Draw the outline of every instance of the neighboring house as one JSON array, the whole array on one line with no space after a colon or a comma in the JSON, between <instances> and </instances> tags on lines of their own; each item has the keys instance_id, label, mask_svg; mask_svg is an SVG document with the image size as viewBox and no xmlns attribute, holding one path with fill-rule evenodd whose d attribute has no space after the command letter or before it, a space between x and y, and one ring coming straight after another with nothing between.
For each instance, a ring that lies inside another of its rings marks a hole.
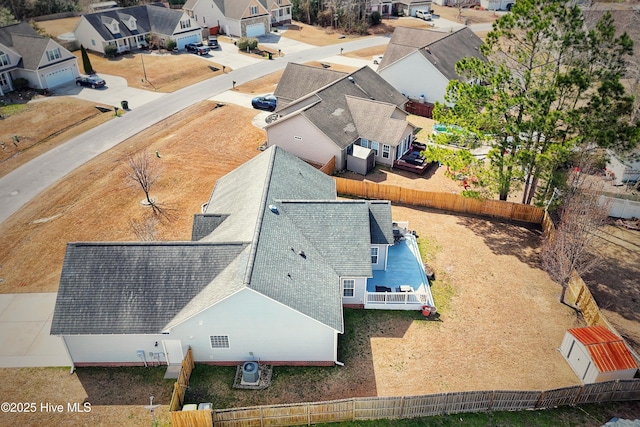
<instances>
[{"instance_id":1,"label":"neighboring house","mask_svg":"<svg viewBox=\"0 0 640 427\"><path fill-rule=\"evenodd\" d=\"M52 39L41 37L27 22L23 22L0 27L0 96L14 90L13 79L23 78L29 81L29 87L37 89L49 89L75 80L80 75L77 63L77 58L70 52Z\"/></svg>"},{"instance_id":2,"label":"neighboring house","mask_svg":"<svg viewBox=\"0 0 640 427\"><path fill-rule=\"evenodd\" d=\"M371 0L369 6L369 13L377 12L384 17L388 17L389 15L412 16L416 17L416 10L431 10L432 0Z\"/></svg>"},{"instance_id":3,"label":"neighboring house","mask_svg":"<svg viewBox=\"0 0 640 427\"><path fill-rule=\"evenodd\" d=\"M392 225L390 201L338 200L333 179L278 147L273 147L218 180L203 213L194 217L192 241L161 242L68 243L50 333L62 337L75 366L100 365L141 365L153 361L179 365L188 345L192 348L195 361L203 363L230 364L252 360L273 364L312 365L332 365L337 362L338 334L343 333L343 305L369 308L420 309L425 305L434 305L413 235L407 233L401 241L396 234L402 228ZM376 292L384 285L390 292Z\"/></svg>"},{"instance_id":4,"label":"neighboring house","mask_svg":"<svg viewBox=\"0 0 640 427\"><path fill-rule=\"evenodd\" d=\"M260 0L261 3L270 11L271 15L271 25L276 26L290 24L292 19L292 4L290 0Z\"/></svg>"},{"instance_id":5,"label":"neighboring house","mask_svg":"<svg viewBox=\"0 0 640 427\"><path fill-rule=\"evenodd\" d=\"M455 70L456 63L464 57L471 57L484 58L479 50L483 42L467 26L454 32L441 32L419 28L397 27L386 49L377 71L380 75L401 93L412 99L430 103L443 102L449 81L461 79Z\"/></svg>"},{"instance_id":6,"label":"neighboring house","mask_svg":"<svg viewBox=\"0 0 640 427\"><path fill-rule=\"evenodd\" d=\"M606 168L607 174L612 180L613 185L619 186L620 185L636 183L640 178L640 150L637 149L625 156L620 155L611 150L607 150L607 154L608 160Z\"/></svg>"},{"instance_id":7,"label":"neighboring house","mask_svg":"<svg viewBox=\"0 0 640 427\"><path fill-rule=\"evenodd\" d=\"M277 145L305 160L317 164L323 165L335 157L337 171L348 168L348 157L354 155L353 146L358 145L373 151L375 162L390 166L412 147L415 127L405 119L408 115L403 109L407 100L369 67L364 67L354 72L347 74L289 62L274 93L278 100L277 109L278 119L265 127L267 134L267 146ZM367 158L368 154L357 150L356 155Z\"/></svg>"},{"instance_id":8,"label":"neighboring house","mask_svg":"<svg viewBox=\"0 0 640 427\"><path fill-rule=\"evenodd\" d=\"M160 4L145 5L106 10L81 16L74 30L77 41L87 49L103 54L107 45L116 46L119 53L129 51L148 46L147 38L152 37L158 41L160 47L164 47L167 41L171 39L175 41L178 49L183 49L186 44L200 42L202 41L202 32L196 21L183 12L167 8Z\"/></svg>"},{"instance_id":9,"label":"neighboring house","mask_svg":"<svg viewBox=\"0 0 640 427\"><path fill-rule=\"evenodd\" d=\"M255 37L269 33L271 26L273 9L266 6L267 0L188 0L183 7L184 11L202 27L212 27L219 26L225 34L238 37ZM284 6L284 12L288 11L290 20L291 6ZM289 0L281 0L284 5Z\"/></svg>"},{"instance_id":10,"label":"neighboring house","mask_svg":"<svg viewBox=\"0 0 640 427\"><path fill-rule=\"evenodd\" d=\"M566 332L559 350L581 381L586 384L618 380L633 379L638 371L638 364L627 347L623 339L616 335L604 326L590 326L570 329Z\"/></svg>"},{"instance_id":11,"label":"neighboring house","mask_svg":"<svg viewBox=\"0 0 640 427\"><path fill-rule=\"evenodd\" d=\"M515 1L513 0L480 0L480 4L483 9L490 10L503 10L510 11L512 8Z\"/></svg>"}]
</instances>

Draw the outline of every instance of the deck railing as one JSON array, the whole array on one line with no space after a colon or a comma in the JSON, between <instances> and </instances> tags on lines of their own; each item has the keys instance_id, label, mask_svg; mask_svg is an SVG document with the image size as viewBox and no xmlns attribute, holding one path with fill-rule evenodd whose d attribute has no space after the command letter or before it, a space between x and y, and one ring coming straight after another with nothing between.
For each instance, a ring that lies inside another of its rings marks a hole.
<instances>
[{"instance_id":1,"label":"deck railing","mask_svg":"<svg viewBox=\"0 0 640 427\"><path fill-rule=\"evenodd\" d=\"M411 307L411 309L419 309L421 306L429 303L429 294L422 292L366 292L366 306L375 305L393 305L394 307L398 305L415 305L415 307Z\"/></svg>"}]
</instances>

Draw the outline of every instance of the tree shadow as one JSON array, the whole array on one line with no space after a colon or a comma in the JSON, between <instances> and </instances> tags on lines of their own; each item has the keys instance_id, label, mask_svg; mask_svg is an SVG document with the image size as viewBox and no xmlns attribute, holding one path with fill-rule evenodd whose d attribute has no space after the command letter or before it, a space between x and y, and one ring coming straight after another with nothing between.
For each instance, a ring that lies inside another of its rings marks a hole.
<instances>
[{"instance_id":1,"label":"tree shadow","mask_svg":"<svg viewBox=\"0 0 640 427\"><path fill-rule=\"evenodd\" d=\"M535 268L540 268L539 248L541 246L543 234L540 225L536 224L521 223L491 218L484 218L456 213L458 223L465 226L475 234L481 237L488 248L496 255L509 255L514 256L520 261L525 264Z\"/></svg>"}]
</instances>

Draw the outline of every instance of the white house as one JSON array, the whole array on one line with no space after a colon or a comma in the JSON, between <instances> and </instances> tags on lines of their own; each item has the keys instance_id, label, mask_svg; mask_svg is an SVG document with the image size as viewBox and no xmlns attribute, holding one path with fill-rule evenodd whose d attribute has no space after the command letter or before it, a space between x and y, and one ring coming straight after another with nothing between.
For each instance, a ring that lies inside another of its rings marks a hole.
<instances>
[{"instance_id":1,"label":"white house","mask_svg":"<svg viewBox=\"0 0 640 427\"><path fill-rule=\"evenodd\" d=\"M375 162L390 166L412 148L415 127L405 119L409 116L403 109L406 99L370 68L364 67L349 74L289 62L274 93L277 98L277 111L278 119L266 126L267 146L276 145L310 162L323 165L335 157L337 170L345 170L348 165L348 157L353 155L353 145L359 145L374 152Z\"/></svg>"},{"instance_id":2,"label":"white house","mask_svg":"<svg viewBox=\"0 0 640 427\"><path fill-rule=\"evenodd\" d=\"M640 150L635 150L626 156L620 155L611 150L607 150L608 160L606 168L608 176L613 179L613 185L623 185L629 183L634 183L640 180Z\"/></svg>"},{"instance_id":3,"label":"white house","mask_svg":"<svg viewBox=\"0 0 640 427\"><path fill-rule=\"evenodd\" d=\"M218 180L203 213L194 217L192 241L161 242L68 243L51 328L51 335L61 336L75 366L100 365L140 365L154 361L170 364L179 364L187 347L191 346L195 362L229 365L252 360L273 364L304 365L332 365L337 362L338 334L343 333L343 305L376 308L415 309L434 304L426 280L414 273L414 287L400 291L398 280L410 285L405 261L400 274L391 272L392 258L416 243L410 234L396 245L389 201L337 200L334 180L284 150L273 147ZM391 292L376 292L372 283L385 284ZM377 272L390 274L389 278L381 277Z\"/></svg>"},{"instance_id":4,"label":"white house","mask_svg":"<svg viewBox=\"0 0 640 427\"><path fill-rule=\"evenodd\" d=\"M29 87L37 89L49 89L75 80L80 74L77 63L77 58L70 52L52 39L41 37L27 22L23 22L0 27L0 96L14 90L13 79L24 78L29 82Z\"/></svg>"},{"instance_id":5,"label":"white house","mask_svg":"<svg viewBox=\"0 0 640 427\"><path fill-rule=\"evenodd\" d=\"M280 19L280 6L276 1L276 6L265 0L188 0L183 7L184 11L202 27L220 27L221 31L228 35L239 37L256 37L270 32L274 9ZM291 7L287 0L280 0L282 6L283 20L290 19Z\"/></svg>"},{"instance_id":6,"label":"white house","mask_svg":"<svg viewBox=\"0 0 640 427\"><path fill-rule=\"evenodd\" d=\"M493 10L491 11L499 10L510 11L513 6L515 2L514 0L480 0L480 4L483 9L488 10Z\"/></svg>"},{"instance_id":7,"label":"white house","mask_svg":"<svg viewBox=\"0 0 640 427\"><path fill-rule=\"evenodd\" d=\"M591 327L575 328L567 331L561 344L560 351L580 380L585 384L625 379L632 379L638 371L638 365L633 356L625 344L623 339L614 334L604 326L589 326Z\"/></svg>"},{"instance_id":8,"label":"white house","mask_svg":"<svg viewBox=\"0 0 640 427\"><path fill-rule=\"evenodd\" d=\"M479 50L483 42L467 26L454 32L442 32L425 29L404 27L397 27L387 47L377 70L379 74L397 90L411 99L429 103L444 102L444 98L449 81L461 79L455 70L455 64L464 57L471 57L484 58Z\"/></svg>"},{"instance_id":9,"label":"white house","mask_svg":"<svg viewBox=\"0 0 640 427\"><path fill-rule=\"evenodd\" d=\"M175 41L178 49L183 49L186 44L200 42L202 41L202 34L197 22L182 11L170 9L157 4L145 5L114 9L83 15L75 26L74 33L77 41L87 49L103 54L107 45L116 46L119 53L125 52L143 47L148 46L147 37L156 37L161 48L165 46L167 40L171 39Z\"/></svg>"}]
</instances>

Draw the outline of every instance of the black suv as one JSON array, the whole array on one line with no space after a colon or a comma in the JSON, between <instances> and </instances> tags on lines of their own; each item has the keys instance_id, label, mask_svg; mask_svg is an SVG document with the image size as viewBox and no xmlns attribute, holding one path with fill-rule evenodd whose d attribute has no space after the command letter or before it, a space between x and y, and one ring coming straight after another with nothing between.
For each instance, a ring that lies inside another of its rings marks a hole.
<instances>
[{"instance_id":1,"label":"black suv","mask_svg":"<svg viewBox=\"0 0 640 427\"><path fill-rule=\"evenodd\" d=\"M186 50L189 52L194 53L201 56L204 55L208 54L210 50L207 46L205 46L201 43L190 43L185 45Z\"/></svg>"}]
</instances>

